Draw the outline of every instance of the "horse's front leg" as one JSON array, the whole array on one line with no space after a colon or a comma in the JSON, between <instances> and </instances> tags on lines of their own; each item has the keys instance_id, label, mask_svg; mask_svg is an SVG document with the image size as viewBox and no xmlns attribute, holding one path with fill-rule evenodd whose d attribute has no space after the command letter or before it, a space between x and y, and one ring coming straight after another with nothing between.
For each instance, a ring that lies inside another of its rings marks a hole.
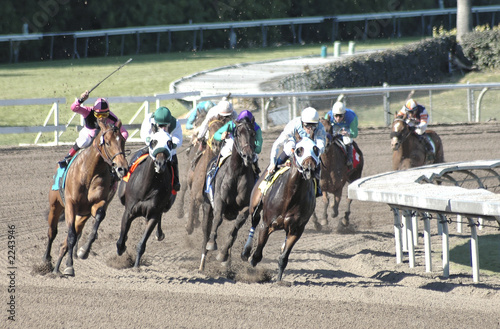
<instances>
[{"instance_id":1,"label":"horse's front leg","mask_svg":"<svg viewBox=\"0 0 500 329\"><path fill-rule=\"evenodd\" d=\"M347 201L347 209L345 213L344 217L341 223L345 227L349 226L349 219L351 211L350 210L351 205L352 201L353 200L348 198Z\"/></svg>"},{"instance_id":2,"label":"horse's front leg","mask_svg":"<svg viewBox=\"0 0 500 329\"><path fill-rule=\"evenodd\" d=\"M161 225L162 221L161 214L157 224L156 238L159 242L160 241L164 240L165 236L164 232L163 231Z\"/></svg>"},{"instance_id":3,"label":"horse's front leg","mask_svg":"<svg viewBox=\"0 0 500 329\"><path fill-rule=\"evenodd\" d=\"M237 237L239 229L242 227L248 217L249 213L249 209L247 205L240 213L239 213L235 221L232 229L229 234L229 238L224 246L217 256L217 260L223 262L227 262L229 257L229 251L232 247Z\"/></svg>"},{"instance_id":4,"label":"horse's front leg","mask_svg":"<svg viewBox=\"0 0 500 329\"><path fill-rule=\"evenodd\" d=\"M213 211L210 203L206 202L203 205L203 213L202 226L201 224L203 235L202 246L201 251L202 249L201 262L200 260L199 272L204 271L206 259L207 251L207 246L209 234L211 231L213 220Z\"/></svg>"},{"instance_id":5,"label":"horse's front leg","mask_svg":"<svg viewBox=\"0 0 500 329\"><path fill-rule=\"evenodd\" d=\"M268 240L269 236L274 230L272 227L270 227L266 224L259 227L259 233L257 246L250 260L250 264L255 267L262 259L263 257L263 250Z\"/></svg>"},{"instance_id":6,"label":"horse's front leg","mask_svg":"<svg viewBox=\"0 0 500 329\"><path fill-rule=\"evenodd\" d=\"M119 238L116 243L117 247L117 253L120 257L126 250L126 244L128 232L130 228L132 221L137 217L132 215L131 216L130 210L126 207L122 216L120 234Z\"/></svg>"},{"instance_id":7,"label":"horse's front leg","mask_svg":"<svg viewBox=\"0 0 500 329\"><path fill-rule=\"evenodd\" d=\"M323 226L327 226L328 224L328 219L327 221L328 215L327 210L328 212L329 202L328 193L325 191L323 191L322 199L323 203L322 214L321 213L320 225ZM336 216L335 214L334 218Z\"/></svg>"},{"instance_id":8,"label":"horse's front leg","mask_svg":"<svg viewBox=\"0 0 500 329\"><path fill-rule=\"evenodd\" d=\"M217 238L217 231L221 224L223 219L222 217L224 212L225 206L222 200L220 204L215 204L215 208L213 211L214 215L213 217L213 221L208 241L206 247L206 249L210 251L214 251L218 249L216 240Z\"/></svg>"},{"instance_id":9,"label":"horse's front leg","mask_svg":"<svg viewBox=\"0 0 500 329\"><path fill-rule=\"evenodd\" d=\"M294 234L287 234L287 235L283 251L278 260L279 271L278 274L277 280L278 282L282 280L282 277L285 269L288 263L289 256L293 247L295 244L299 239L302 233L304 228L302 228L301 232L297 233L296 235Z\"/></svg>"},{"instance_id":10,"label":"horse's front leg","mask_svg":"<svg viewBox=\"0 0 500 329\"><path fill-rule=\"evenodd\" d=\"M87 259L93 242L97 239L98 235L98 229L100 225L104 219L106 215L106 208L107 204L102 200L101 202L93 206L91 210L97 209L94 216L95 218L95 222L91 232L90 233L87 241L78 251L78 257L82 259ZM91 212L94 213L94 211Z\"/></svg>"},{"instance_id":11,"label":"horse's front leg","mask_svg":"<svg viewBox=\"0 0 500 329\"><path fill-rule=\"evenodd\" d=\"M74 276L73 259L73 253L74 247L77 241L77 235L75 227L74 222L68 224L68 233L66 242L67 248L67 254L66 269L65 269L63 274L67 276ZM64 245L61 249L60 258L61 260L64 255L65 252L63 251L64 247Z\"/></svg>"},{"instance_id":12,"label":"horse's front leg","mask_svg":"<svg viewBox=\"0 0 500 329\"><path fill-rule=\"evenodd\" d=\"M334 193L334 203L332 209L333 209L333 213L332 217L335 218L337 217L339 213L338 208L339 210L339 205L341 200L342 192L342 188L338 188Z\"/></svg>"},{"instance_id":13,"label":"horse's front leg","mask_svg":"<svg viewBox=\"0 0 500 329\"><path fill-rule=\"evenodd\" d=\"M142 238L139 242L137 249L137 253L136 260L134 266L136 268L138 268L140 264L140 260L144 253L146 248L146 244L148 239L155 227L157 225L161 218L161 212L158 213L160 214L156 214L151 217L148 221L147 226Z\"/></svg>"}]
</instances>

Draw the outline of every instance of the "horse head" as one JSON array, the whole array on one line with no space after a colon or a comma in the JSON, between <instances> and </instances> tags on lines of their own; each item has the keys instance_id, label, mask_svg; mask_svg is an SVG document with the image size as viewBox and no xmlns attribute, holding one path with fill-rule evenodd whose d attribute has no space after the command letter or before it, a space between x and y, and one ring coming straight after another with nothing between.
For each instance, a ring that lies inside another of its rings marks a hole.
<instances>
[{"instance_id":1,"label":"horse head","mask_svg":"<svg viewBox=\"0 0 500 329\"><path fill-rule=\"evenodd\" d=\"M391 126L391 131L390 135L391 139L391 147L393 151L397 151L400 147L404 141L410 134L411 132L408 125L404 119L399 117L396 117L393 122Z\"/></svg>"},{"instance_id":2,"label":"horse head","mask_svg":"<svg viewBox=\"0 0 500 329\"><path fill-rule=\"evenodd\" d=\"M240 121L235 121L235 128L233 132L234 146L241 157L245 166L250 167L253 163L255 156L255 144L256 132L254 126L254 122L245 118Z\"/></svg>"},{"instance_id":3,"label":"horse head","mask_svg":"<svg viewBox=\"0 0 500 329\"><path fill-rule=\"evenodd\" d=\"M319 154L319 149L314 142L310 139L306 137L302 139L296 144L296 148L294 152L294 156L295 162L299 171L303 174L304 179L309 180L313 177L313 174L320 163Z\"/></svg>"},{"instance_id":4,"label":"horse head","mask_svg":"<svg viewBox=\"0 0 500 329\"><path fill-rule=\"evenodd\" d=\"M115 125L109 124L103 120L98 120L100 131L94 145L105 162L112 167L115 172L120 179L124 177L128 170L128 164L126 160L124 149L125 143L125 139L121 134L120 130L122 123L119 119Z\"/></svg>"},{"instance_id":5,"label":"horse head","mask_svg":"<svg viewBox=\"0 0 500 329\"><path fill-rule=\"evenodd\" d=\"M168 133L163 130L160 130L151 136L151 140L149 144L149 153L150 157L154 160L154 164L155 172L159 174L163 173L167 166L168 161L171 161L171 150L172 146L171 137Z\"/></svg>"}]
</instances>

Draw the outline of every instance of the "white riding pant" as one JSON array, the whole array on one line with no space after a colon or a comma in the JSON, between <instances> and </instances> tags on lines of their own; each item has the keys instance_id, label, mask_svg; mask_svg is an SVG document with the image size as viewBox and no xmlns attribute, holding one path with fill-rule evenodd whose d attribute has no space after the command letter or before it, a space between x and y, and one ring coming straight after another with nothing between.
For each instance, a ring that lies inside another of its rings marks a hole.
<instances>
[{"instance_id":1,"label":"white riding pant","mask_svg":"<svg viewBox=\"0 0 500 329\"><path fill-rule=\"evenodd\" d=\"M95 135L96 131L95 129L90 129L86 127L85 127L80 131L79 136L76 140L76 143L79 148L83 148L88 147L91 143Z\"/></svg>"}]
</instances>

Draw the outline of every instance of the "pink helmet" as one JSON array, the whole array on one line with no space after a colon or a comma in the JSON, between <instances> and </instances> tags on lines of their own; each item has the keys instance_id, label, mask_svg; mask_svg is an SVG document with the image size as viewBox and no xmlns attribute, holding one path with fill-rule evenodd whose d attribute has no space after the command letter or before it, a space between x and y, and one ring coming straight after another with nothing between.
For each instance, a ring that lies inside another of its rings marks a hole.
<instances>
[{"instance_id":1,"label":"pink helmet","mask_svg":"<svg viewBox=\"0 0 500 329\"><path fill-rule=\"evenodd\" d=\"M109 106L107 100L104 98L98 98L95 103L93 109L95 112L100 113L109 112Z\"/></svg>"}]
</instances>

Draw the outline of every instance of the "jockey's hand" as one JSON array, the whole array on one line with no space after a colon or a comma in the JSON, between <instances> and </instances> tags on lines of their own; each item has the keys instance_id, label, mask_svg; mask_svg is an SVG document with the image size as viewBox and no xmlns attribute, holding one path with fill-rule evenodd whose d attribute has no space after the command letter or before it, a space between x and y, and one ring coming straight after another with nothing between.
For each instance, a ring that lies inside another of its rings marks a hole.
<instances>
[{"instance_id":1,"label":"jockey's hand","mask_svg":"<svg viewBox=\"0 0 500 329\"><path fill-rule=\"evenodd\" d=\"M82 93L79 99L78 98L79 103L83 103L84 102L88 99L89 95L89 91L87 89L86 91Z\"/></svg>"},{"instance_id":2,"label":"jockey's hand","mask_svg":"<svg viewBox=\"0 0 500 329\"><path fill-rule=\"evenodd\" d=\"M276 167L277 166L273 163L272 163L268 166L267 170L267 174L269 174L273 172L274 172L274 171Z\"/></svg>"},{"instance_id":3,"label":"jockey's hand","mask_svg":"<svg viewBox=\"0 0 500 329\"><path fill-rule=\"evenodd\" d=\"M224 131L221 136L221 140L227 139L226 138L228 134L228 132L226 131Z\"/></svg>"},{"instance_id":4,"label":"jockey's hand","mask_svg":"<svg viewBox=\"0 0 500 329\"><path fill-rule=\"evenodd\" d=\"M198 142L198 140L197 136L193 136L192 141L191 139L191 144L194 145Z\"/></svg>"}]
</instances>

